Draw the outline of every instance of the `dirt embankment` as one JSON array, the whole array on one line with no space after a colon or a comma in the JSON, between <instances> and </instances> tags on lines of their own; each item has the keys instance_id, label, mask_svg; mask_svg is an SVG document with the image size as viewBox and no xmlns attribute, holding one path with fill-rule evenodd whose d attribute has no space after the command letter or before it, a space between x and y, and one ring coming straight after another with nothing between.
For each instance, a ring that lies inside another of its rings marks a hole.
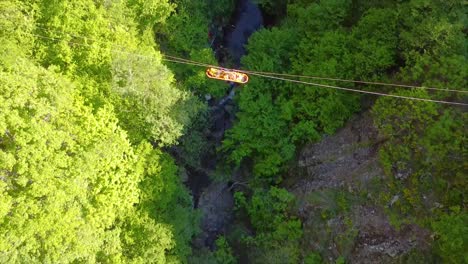
<instances>
[{"instance_id":1,"label":"dirt embankment","mask_svg":"<svg viewBox=\"0 0 468 264\"><path fill-rule=\"evenodd\" d=\"M378 162L378 148L384 140L380 138L373 125L373 121L369 111L355 117L333 136L328 136L318 143L306 146L301 150L297 161L287 178L296 180L286 180L287 188L296 195L298 203L294 211L303 222L304 237L303 242L304 249L309 251L322 252L328 262L332 262L342 255L351 263L394 263L413 249L427 249L430 232L415 225L402 226L398 230L390 224L389 218L385 213L385 206L378 206L370 195L373 182L379 179L385 180L385 176Z\"/></svg>"}]
</instances>

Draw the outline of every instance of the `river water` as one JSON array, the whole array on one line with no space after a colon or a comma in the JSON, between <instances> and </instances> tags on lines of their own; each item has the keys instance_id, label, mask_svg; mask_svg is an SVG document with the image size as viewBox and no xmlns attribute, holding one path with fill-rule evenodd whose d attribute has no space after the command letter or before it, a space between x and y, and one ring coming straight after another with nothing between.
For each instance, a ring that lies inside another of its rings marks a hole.
<instances>
[{"instance_id":1,"label":"river water","mask_svg":"<svg viewBox=\"0 0 468 264\"><path fill-rule=\"evenodd\" d=\"M240 67L241 58L246 54L245 44L246 45L250 36L262 26L263 21L261 11L258 6L250 0L238 0L231 21L230 25L226 26L224 32L224 39L221 41L228 51L232 60L237 67ZM234 116L233 112L226 109L233 105L232 99L235 89L231 87L231 93L220 100L218 104L213 104L211 110L210 133L206 139L215 146L220 146L226 130L232 127ZM214 153L206 153L201 162L203 167L199 169L187 168L188 178L188 185L192 192L194 200L194 206L198 208L198 201L201 194L211 183L207 174L215 169L219 157ZM221 61L226 58L220 58Z\"/></svg>"},{"instance_id":2,"label":"river water","mask_svg":"<svg viewBox=\"0 0 468 264\"><path fill-rule=\"evenodd\" d=\"M225 233L232 220L233 214L234 199L232 194L229 190L229 184L225 182L211 182L208 175L215 170L217 163L225 157L218 155L214 149L201 158L202 168L197 169L191 168L187 168L188 179L187 183L192 192L195 208L199 208L202 214L201 227L202 232L194 241L194 247L206 247L213 248L215 239L222 233ZM261 9L250 0L238 0L236 3L236 8L231 20L231 25L227 26L224 31L224 39L221 41L230 54L230 58L236 67L241 67L241 59L246 53L245 45L246 45L250 36L263 25ZM212 104L210 116L210 132L207 138L208 142L215 147L219 147L222 143L225 131L231 128L235 117L233 111L229 110L233 108L234 102L231 100L234 94L235 87L231 86L231 92L225 98L221 98L220 103ZM226 58L220 58L220 64L224 59Z\"/></svg>"},{"instance_id":3,"label":"river water","mask_svg":"<svg viewBox=\"0 0 468 264\"><path fill-rule=\"evenodd\" d=\"M233 17L232 21L234 21L233 25L233 29L226 34L224 42L236 66L239 67L240 63L241 57L246 54L245 44L246 45L250 36L262 26L263 20L261 11L257 5L250 0L238 0L237 3L235 13Z\"/></svg>"}]
</instances>

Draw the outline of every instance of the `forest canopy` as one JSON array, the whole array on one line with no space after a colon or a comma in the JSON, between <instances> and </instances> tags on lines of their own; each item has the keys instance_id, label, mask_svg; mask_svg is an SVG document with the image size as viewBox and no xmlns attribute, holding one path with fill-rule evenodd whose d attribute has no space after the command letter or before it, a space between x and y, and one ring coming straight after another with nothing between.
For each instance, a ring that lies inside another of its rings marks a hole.
<instances>
[{"instance_id":1,"label":"forest canopy","mask_svg":"<svg viewBox=\"0 0 468 264\"><path fill-rule=\"evenodd\" d=\"M299 236L287 240L274 236L280 228L265 230L274 218L270 217L260 225L257 220L264 215L263 207L274 208L283 204L265 195L259 200L259 193L276 192L276 188L291 184L291 176L303 180L307 175L295 175L291 168L297 153L304 144L316 142L322 138L333 134L354 114L370 110L382 141L379 147L379 160L385 174L384 179L371 189L363 190L360 195L377 194L378 198L361 203L384 208L396 227L406 224L416 223L434 232L436 241L433 245L435 254L424 253L428 259L457 263L466 261L466 254L456 250L467 245L466 231L460 221L466 217L466 135L467 113L460 107L383 97L362 96L346 92L262 78L252 78L249 84L239 92L237 122L227 135L222 148L234 166L252 165L252 173L249 183L254 192L244 191L237 199L241 206L240 217L247 217L257 235L246 235L245 249L252 255L249 261L261 263L271 263L270 256L276 256L277 247L282 247L282 256L291 256L285 263L297 263L296 254L301 254L306 263L321 263L322 258L305 245L310 242L323 256L331 252L317 244L322 238L301 236L297 229L290 226L287 234ZM467 91L468 74L465 6L459 1L356 1L340 0L318 1L263 1L258 1L267 16L276 20L274 25L259 30L250 37L242 64L248 70L333 78L410 84L417 86L451 88ZM353 83L312 80L316 83L414 97L466 102L466 93L433 92L422 89L399 89ZM295 221L290 209L275 213L283 216L282 224ZM296 253L295 241L302 241L302 253ZM341 260L353 261L346 252L341 254ZM264 236L269 236L268 247L263 247ZM322 211L322 217L328 220L329 211ZM438 207L429 204L427 197L431 197ZM340 189L339 198L349 191ZM344 198L336 203L352 203ZM449 222L453 232L445 232ZM259 249L250 245L263 245ZM397 203L389 208L395 198ZM346 209L342 217L347 218ZM355 232L351 227L349 235Z\"/></svg>"},{"instance_id":2,"label":"forest canopy","mask_svg":"<svg viewBox=\"0 0 468 264\"><path fill-rule=\"evenodd\" d=\"M219 56L225 34L235 27L230 19L238 11L234 0L137 0L117 1L95 0L58 1L52 0L2 0L0 4L0 263L348 263L359 234L351 215L352 207L372 206L382 210L395 230L410 224L430 233L426 248L405 252L395 262L456 263L468 262L465 251L468 241L466 201L466 127L468 115L462 107L396 98L370 96L252 76L247 85L235 88L236 96L228 111L236 120L217 143L209 142L213 110L205 98L217 103L230 88L226 83L207 79L203 68L165 62L165 54L204 63L233 65L231 55ZM359 1L343 0L255 0L262 10L266 24L249 38L241 64L242 69L308 76L327 76L336 80L314 80L318 83L412 97L465 102L468 81L466 4L456 0ZM375 152L383 174L368 188L353 192L340 187L335 190L319 189L310 195L320 213L310 219L296 209L301 202L289 188L307 176L293 169L298 153L303 147L334 135L355 115L369 112L380 140ZM223 183L232 200L230 226L217 233L211 245L202 249L194 247L194 240L200 232L201 210L196 209L195 195L184 185L182 177L187 168L208 174L214 184ZM363 80L420 86L460 89L466 93L418 89L402 89L357 83L340 84L336 79ZM218 166L215 172L205 170L203 158L208 153L215 157ZM320 235L331 237L339 250L324 248ZM343 222L343 234L332 237L336 230L331 230L335 219ZM314 219L323 225L307 226Z\"/></svg>"},{"instance_id":3,"label":"forest canopy","mask_svg":"<svg viewBox=\"0 0 468 264\"><path fill-rule=\"evenodd\" d=\"M177 263L185 260L191 251L189 241L198 227L190 196L178 177L178 169L171 157L151 146L150 142L163 146L175 143L190 121L190 113L195 113L204 107L186 93L175 86L172 73L161 63L161 56L154 43L153 27L171 15L175 6L167 1L139 1L117 2L79 1L2 1L0 5L1 50L0 67L0 200L0 261L7 263L60 263L83 262L140 263Z\"/></svg>"}]
</instances>

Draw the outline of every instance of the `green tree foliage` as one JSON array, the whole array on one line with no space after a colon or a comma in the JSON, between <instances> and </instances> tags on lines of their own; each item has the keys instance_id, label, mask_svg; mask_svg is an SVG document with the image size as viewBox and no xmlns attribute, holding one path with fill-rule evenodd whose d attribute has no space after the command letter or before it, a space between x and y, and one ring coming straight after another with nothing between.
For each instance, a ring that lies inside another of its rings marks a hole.
<instances>
[{"instance_id":1,"label":"green tree foliage","mask_svg":"<svg viewBox=\"0 0 468 264\"><path fill-rule=\"evenodd\" d=\"M464 22L463 3L456 1L441 1L437 0L427 1L414 0L401 5L399 9L402 24L406 26L400 34L401 45L403 52L407 59L417 54L423 54L427 53L432 55L436 58L451 54L456 54L463 51L465 41L463 35L459 33L464 27Z\"/></svg>"},{"instance_id":2,"label":"green tree foliage","mask_svg":"<svg viewBox=\"0 0 468 264\"><path fill-rule=\"evenodd\" d=\"M463 3L459 1L420 0L402 1L352 1L342 0L308 1L297 0L287 2L287 16L276 26L258 31L249 39L247 54L242 61L243 67L250 70L360 80L371 80L431 87L446 87L466 90L468 77L466 45L466 16ZM427 228L434 218L447 220L448 215L435 205L442 207L459 206L464 214L466 186L465 172L467 164L465 151L467 114L460 108L425 102L381 97L372 107L375 124L384 140L379 152L381 162L388 177L384 180L386 191L381 193L386 206L396 194L400 198L392 209L398 211L393 215L405 222L415 221ZM317 140L324 134L332 134L355 112L360 109L359 99L372 104L375 99L328 89L269 80L252 76L249 83L243 87L237 98L239 107L237 124L227 134L221 149L229 154L229 161L238 166L245 160L253 162L253 199L240 198L247 210L257 202L256 194L264 191L261 179L268 179L270 183L278 183L287 164L294 156L297 145ZM306 79L311 82L391 93L397 95L455 101L466 101L466 95L417 89L397 89L378 86L368 86ZM255 207L248 216L255 229L268 228L277 212L271 213L270 217L260 218L262 208ZM449 249L441 244L438 253L444 259L450 259ZM266 8L276 5L281 5L284 1L256 1ZM459 247L459 241L452 244L453 248ZM261 235L257 234L253 240L260 239Z\"/></svg>"},{"instance_id":3,"label":"green tree foliage","mask_svg":"<svg viewBox=\"0 0 468 264\"><path fill-rule=\"evenodd\" d=\"M290 24L289 27L295 27L306 37L310 38L319 37L324 33L328 31L338 29L346 17L350 7L351 1L347 0L328 0L317 2L301 1L294 1L288 5L288 16L284 24Z\"/></svg>"},{"instance_id":4,"label":"green tree foliage","mask_svg":"<svg viewBox=\"0 0 468 264\"><path fill-rule=\"evenodd\" d=\"M300 252L298 247L300 238L302 237L301 222L288 214L288 209L293 202L294 196L284 189L272 187L267 191L259 190L255 192L249 201L242 193L236 193L236 207L245 209L256 232L255 237L244 237L245 243L251 247L248 253L249 259L252 263L298 263Z\"/></svg>"},{"instance_id":5,"label":"green tree foliage","mask_svg":"<svg viewBox=\"0 0 468 264\"><path fill-rule=\"evenodd\" d=\"M316 253L311 253L305 257L304 262L306 264L319 264L323 263L322 259L320 255Z\"/></svg>"},{"instance_id":6,"label":"green tree foliage","mask_svg":"<svg viewBox=\"0 0 468 264\"><path fill-rule=\"evenodd\" d=\"M357 8L362 15L351 27L344 24L355 8L349 1L329 1L316 3L306 3L302 1L294 1L288 6L289 14L281 26L259 31L252 36L247 47L249 53L243 60L243 64L247 69L276 72L287 72L296 74L318 76L330 76L347 79L382 80L393 77L388 74L400 66L397 78L430 86L466 87L466 58L462 50L463 36L460 21L462 14L454 9L462 8L453 2L447 7L437 0L433 6L424 1L412 1L392 8L377 4L367 4ZM338 128L359 108L358 99L355 95L334 90L283 83L277 81L255 80L255 76L241 92L239 98L239 120L224 142L223 149L230 154L231 159L236 165L246 158L254 160L255 175L271 177L279 173L284 164L293 157L295 144L315 140L323 133L331 134ZM382 106L377 105L374 112L383 112L379 119L391 122L389 111L403 118L405 113L416 118L413 122L425 130L427 118L436 119L438 117L419 117L416 113L437 115L437 110L426 104L418 104L407 110L401 109L414 103L382 99ZM426 97L434 96L443 98L447 93L426 94L411 90L407 95ZM428 38L427 28L438 28L437 35ZM454 10L453 15L444 17L443 9ZM315 81L331 85L339 85L335 82ZM413 129L404 122L396 125ZM394 144L388 144L395 148L405 148ZM405 60L404 64L399 65L399 60ZM401 24L405 25L404 30L400 29Z\"/></svg>"},{"instance_id":7,"label":"green tree foliage","mask_svg":"<svg viewBox=\"0 0 468 264\"><path fill-rule=\"evenodd\" d=\"M161 63L161 55L154 50L154 40L153 27L155 22L163 22L165 17L170 16L171 4L163 1L144 1L118 2L101 5L96 4L92 1L63 1L58 4L52 1L40 1L36 4L24 5L23 12L34 12L36 23L23 34L32 34L36 37L34 46L31 51L40 64L46 67L53 65L82 85L80 89L87 103L97 108L109 103L114 104L122 126L128 130L133 143L144 139L158 142L161 146L171 144L184 132L184 128L190 121L192 115L201 109L201 105L190 98L189 94L174 87L172 75ZM150 5L159 12L154 18L142 18L136 9L149 11L146 5ZM127 15L135 19L126 19ZM137 20L144 19L145 23Z\"/></svg>"},{"instance_id":8,"label":"green tree foliage","mask_svg":"<svg viewBox=\"0 0 468 264\"><path fill-rule=\"evenodd\" d=\"M172 75L161 63L160 55L154 50L152 27L169 15L171 5L167 2L108 2L84 1L4 1L0 3L0 54L0 218L0 262L13 263L67 263L74 262L149 263L184 263L191 252L189 242L196 229L197 218L192 209L191 199L179 179L176 165L169 156L150 146L149 139L162 146L174 143L190 121L191 114L198 111L200 104L172 84ZM154 17L133 17L137 11L151 6Z\"/></svg>"},{"instance_id":9,"label":"green tree foliage","mask_svg":"<svg viewBox=\"0 0 468 264\"><path fill-rule=\"evenodd\" d=\"M286 10L288 0L254 0L253 2L257 4L261 7L265 14L269 16L273 16L278 19L280 16L284 16L284 14Z\"/></svg>"},{"instance_id":10,"label":"green tree foliage","mask_svg":"<svg viewBox=\"0 0 468 264\"><path fill-rule=\"evenodd\" d=\"M395 13L387 10L370 10L362 20L352 28L351 32L345 29L342 24L350 9L350 1L323 1L319 3L305 3L298 1L288 6L289 14L280 27L259 31L252 36L247 47L248 54L243 60L243 64L246 68L254 70L289 73L318 76L330 76L355 79L380 77L395 64L395 51L397 44L395 33L397 20ZM293 157L296 144L318 140L321 134L331 134L338 128L359 108L357 96L333 90L274 81L258 81L253 78L239 96L239 122L228 135L224 143L223 149L231 154L231 160L238 164L245 158L254 159L255 175L271 177L278 174L284 165ZM330 85L337 85L332 82L326 82Z\"/></svg>"},{"instance_id":11,"label":"green tree foliage","mask_svg":"<svg viewBox=\"0 0 468 264\"><path fill-rule=\"evenodd\" d=\"M234 7L234 0L228 0L216 1L214 0L206 1L174 0L176 7L175 14L169 17L166 24L156 29L157 35L161 44L162 51L166 53L213 65L217 64L213 51L209 45L208 32L211 30L218 31L218 27L221 27L228 22L230 14ZM178 80L184 88L202 96L208 93L218 97L223 95L227 87L224 83L208 79L205 75L205 69L191 66L170 63L170 67L174 72ZM218 32L217 36L220 40L222 32Z\"/></svg>"},{"instance_id":12,"label":"green tree foliage","mask_svg":"<svg viewBox=\"0 0 468 264\"><path fill-rule=\"evenodd\" d=\"M392 194L384 200L389 203L390 196L402 193L402 199L396 203L394 210L399 211L401 219L418 222L432 228L439 237L434 244L438 256L448 263L456 263L466 261L464 255L459 253L464 251L466 241L461 222L466 221L466 214L464 194L467 188L465 173L467 164L465 151L467 114L457 107L448 107L431 103L404 101L385 98L380 98L373 108L374 118L380 133L386 137L387 141L380 150L381 161L386 172L389 177L388 184ZM405 62L396 76L406 82L427 86L447 87L466 90L468 77L466 59L466 40L463 32L465 16L461 13L463 3L455 1L443 2L435 1L410 1L400 5L398 11L402 27L398 34L398 44L399 48L397 56ZM394 92L400 95L408 95L426 98L467 100L462 93L450 95L445 92L429 92L418 90ZM450 207L459 208L457 213L448 214L439 207ZM426 201L428 195L440 205L438 207Z\"/></svg>"},{"instance_id":13,"label":"green tree foliage","mask_svg":"<svg viewBox=\"0 0 468 264\"><path fill-rule=\"evenodd\" d=\"M436 193L438 200L447 206L459 206L464 203L462 194L467 187L463 174L466 165L463 150L466 140L463 124L467 122L467 114L454 107L448 108L431 103L415 102L381 98L373 108L376 124L382 134L388 137L388 141L380 151L381 159L387 174L395 177L391 185L394 192L403 191L405 200L401 203L401 209L406 213L417 208L417 212L429 217L433 214L426 209L421 200L419 193ZM446 5L434 0L431 5L423 1L412 1L400 6L400 11L405 30L399 32L400 55L404 58L406 64L398 74L401 79L423 85L466 89L467 84L466 51L461 48L463 42L462 21L463 17L457 8L462 8L454 2ZM415 90L396 93L425 98L446 98L447 92L430 93ZM445 13L446 9L451 10L451 16ZM464 98L461 94L452 97Z\"/></svg>"},{"instance_id":14,"label":"green tree foliage","mask_svg":"<svg viewBox=\"0 0 468 264\"><path fill-rule=\"evenodd\" d=\"M215 252L214 253L215 258L217 261L217 263L235 264L237 261L233 255L232 249L230 247L225 237L219 237L216 241L215 243L217 248Z\"/></svg>"},{"instance_id":15,"label":"green tree foliage","mask_svg":"<svg viewBox=\"0 0 468 264\"><path fill-rule=\"evenodd\" d=\"M127 4L134 12L134 16L139 25L140 29L144 29L151 28L155 25L159 23L164 23L170 15L174 9L174 5L169 2L165 0L128 0Z\"/></svg>"},{"instance_id":16,"label":"green tree foliage","mask_svg":"<svg viewBox=\"0 0 468 264\"><path fill-rule=\"evenodd\" d=\"M133 262L142 263L178 263L186 259L191 252L188 242L196 231L195 226L197 218L191 209L192 203L191 198L178 177L178 169L171 158L157 150L152 150L150 144L143 144L140 148L140 158L145 161L142 181L139 182L140 196L138 206L134 207L134 211L116 224L122 229L120 236L122 243L123 254L121 259L123 263ZM116 258L116 254L110 257Z\"/></svg>"},{"instance_id":17,"label":"green tree foliage","mask_svg":"<svg viewBox=\"0 0 468 264\"><path fill-rule=\"evenodd\" d=\"M203 141L204 107L196 97L208 93L221 97L227 86L206 78L202 69L184 65L170 65L174 75L162 63L160 51L211 64L217 63L208 42L208 31L226 24L235 1L152 0L104 1L7 0L0 2L0 263L66 263L70 262L147 263L183 263L191 253L189 242L196 230L197 214L193 212L191 199L178 177L178 170L172 159L160 149L182 141L186 162L196 167L207 146ZM464 2L453 0L365 1L334 0L312 1L258 0L264 9L276 16L287 9L287 15L277 27L260 30L251 37L242 63L247 69L295 74L410 83L416 85L467 89L466 17ZM248 219L255 234L242 233L239 243L252 263L318 263L322 261L317 253L301 259L301 222L289 213L295 198L283 188L269 186L280 182L282 173L296 152L297 145L317 140L324 134L333 134L359 107L360 97L349 93L252 77L238 94L238 121L227 135L222 147L233 164L240 165L245 159L253 162L252 194L236 194L237 206ZM385 196L400 195L394 209L401 220L417 219L435 232L434 252L447 263L466 262L466 213L464 195L466 191L466 127L468 115L459 108L393 98L379 98L372 108L376 126L385 140L379 153L386 175ZM190 260L196 263L235 263L233 239L217 239L215 252L200 252ZM465 100L467 95L418 90L394 90L384 88L387 93L425 98ZM350 210L344 199L336 202L342 210ZM349 88L383 89L348 83ZM315 81L331 85L338 82Z\"/></svg>"},{"instance_id":18,"label":"green tree foliage","mask_svg":"<svg viewBox=\"0 0 468 264\"><path fill-rule=\"evenodd\" d=\"M24 59L12 66L14 71L3 68L1 75L1 111L0 128L3 133L0 139L0 160L2 176L1 192L2 198L0 234L1 242L2 259L7 262L53 262L92 261L110 259L126 263L138 260L142 263L154 262L161 263L185 257L191 251L185 242L190 240L193 230L194 217L190 211L191 201L177 176L177 168L169 158L151 150L148 143L144 148L134 149L126 138L126 133L117 126L117 120L111 109L103 108L93 114L92 109L83 105L83 99L77 94L76 85L53 71L43 70Z\"/></svg>"},{"instance_id":19,"label":"green tree foliage","mask_svg":"<svg viewBox=\"0 0 468 264\"><path fill-rule=\"evenodd\" d=\"M468 261L468 258L465 253L468 242L468 229L466 225L468 218L467 212L453 212L455 213L443 215L439 220L432 222L432 227L438 236L435 245L437 251L444 261L446 263L463 263Z\"/></svg>"},{"instance_id":20,"label":"green tree foliage","mask_svg":"<svg viewBox=\"0 0 468 264\"><path fill-rule=\"evenodd\" d=\"M274 104L271 94L266 92L262 93L258 91L251 90L250 86L241 93L241 99L245 96L249 98L246 102L251 107L245 107L246 111L238 113L238 117L241 122L236 124L235 128L228 132L228 137L223 143L223 148L228 150L233 149L230 157L237 165L246 157L254 157L255 163L254 172L260 176L269 176L277 174L281 165L287 160L292 158L296 147L290 143L287 132L287 123L279 117L282 111ZM241 107L247 104L240 104Z\"/></svg>"},{"instance_id":21,"label":"green tree foliage","mask_svg":"<svg viewBox=\"0 0 468 264\"><path fill-rule=\"evenodd\" d=\"M297 45L297 33L294 29L282 30L275 28L269 29L262 29L258 31L249 38L249 44L247 47L247 51L249 55L242 59L242 63L251 70L276 71L274 72L281 71L290 66L292 53L291 46Z\"/></svg>"},{"instance_id":22,"label":"green tree foliage","mask_svg":"<svg viewBox=\"0 0 468 264\"><path fill-rule=\"evenodd\" d=\"M112 89L120 96L116 98L119 109L119 118L122 122L124 127L128 130L133 140L137 142L143 140L150 140L158 142L160 146L174 144L184 131L184 127L190 123L193 115L204 108L195 98L190 97L188 93L175 89L172 83L172 77L168 69L159 63L157 54L151 54L146 57L141 58L131 54L116 54L112 64ZM192 112L186 112L189 108Z\"/></svg>"},{"instance_id":23,"label":"green tree foliage","mask_svg":"<svg viewBox=\"0 0 468 264\"><path fill-rule=\"evenodd\" d=\"M234 0L219 0L199 1L177 0L172 2L176 7L174 13L168 18L166 22L155 27L157 41L162 52L168 55L177 56L212 65L218 65L213 50L210 46L209 31L216 37L217 42L221 41L222 35L221 29L228 21L234 6ZM212 149L204 136L207 129L209 112L207 107L200 104L193 98L197 97L205 101L205 95L209 94L213 97L218 98L225 95L228 88L226 83L207 78L205 72L206 68L167 62L176 79L177 86L184 92L181 98L175 98L165 101L163 105L167 105L174 101L173 109L164 109L164 112L159 109L147 116L141 116L143 119L147 117L152 120L159 116L169 121L174 120L167 114L183 117L175 120L182 120L183 122L173 122L168 125L187 128L178 135L184 134L179 140L179 154L184 164L195 168L200 166L200 158ZM139 112L139 108L135 110L130 102L129 110ZM183 100L186 100L187 107L180 107ZM188 112L186 108L194 108ZM165 100L164 97L157 100ZM184 122L190 120L188 124Z\"/></svg>"},{"instance_id":24,"label":"green tree foliage","mask_svg":"<svg viewBox=\"0 0 468 264\"><path fill-rule=\"evenodd\" d=\"M74 89L74 84L51 71L43 70L25 61L13 66L17 69L12 72L2 71L1 84L2 93L1 104L2 109L1 130L1 155L3 191L6 195L9 206L3 209L2 222L2 252L8 252L4 260L14 262L40 260L47 262L68 262L79 259L92 260L102 244L106 229L110 228L116 218L125 214L138 199L136 182L140 179L136 169L136 156L122 130L117 127L116 120L109 110L102 109L93 115L90 108L84 107ZM21 75L27 71L29 76Z\"/></svg>"},{"instance_id":25,"label":"green tree foliage","mask_svg":"<svg viewBox=\"0 0 468 264\"><path fill-rule=\"evenodd\" d=\"M233 264L238 263L237 259L233 256L233 251L228 242L224 236L220 236L215 242L216 249L213 252L205 248L198 250L190 257L188 262L194 264Z\"/></svg>"}]
</instances>

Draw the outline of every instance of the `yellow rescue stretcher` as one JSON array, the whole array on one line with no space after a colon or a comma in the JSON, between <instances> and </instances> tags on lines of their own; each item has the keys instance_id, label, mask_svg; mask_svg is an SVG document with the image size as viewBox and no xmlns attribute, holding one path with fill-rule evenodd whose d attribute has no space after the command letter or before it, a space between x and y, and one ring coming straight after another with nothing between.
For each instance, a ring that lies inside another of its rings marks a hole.
<instances>
[{"instance_id":1,"label":"yellow rescue stretcher","mask_svg":"<svg viewBox=\"0 0 468 264\"><path fill-rule=\"evenodd\" d=\"M248 82L249 78L247 74L230 70L218 68L213 68L211 67L206 70L206 73L207 77L214 79L222 80L227 81L244 84Z\"/></svg>"}]
</instances>

